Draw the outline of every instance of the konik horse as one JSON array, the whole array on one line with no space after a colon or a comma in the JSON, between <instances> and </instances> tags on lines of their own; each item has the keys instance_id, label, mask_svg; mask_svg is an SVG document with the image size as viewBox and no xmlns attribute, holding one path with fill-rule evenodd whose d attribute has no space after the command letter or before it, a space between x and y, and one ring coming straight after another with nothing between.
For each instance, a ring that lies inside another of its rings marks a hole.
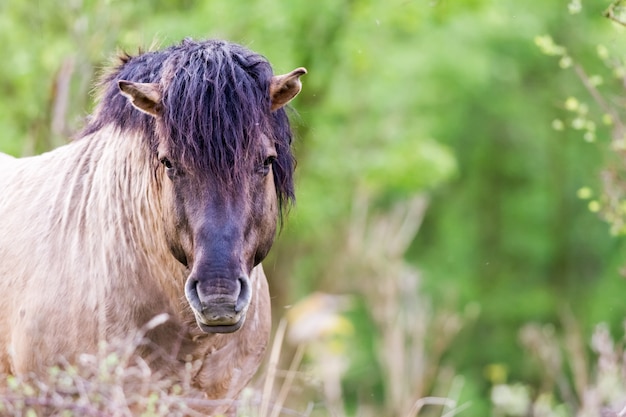
<instances>
[{"instance_id":1,"label":"konik horse","mask_svg":"<svg viewBox=\"0 0 626 417\"><path fill-rule=\"evenodd\" d=\"M187 40L160 51L121 56L117 65L101 78L99 103L83 130L73 142L42 155L17 159L0 153L0 374L27 375L41 373L61 359L71 361L84 352L95 352L100 342L115 340L143 328L154 317L166 313L169 320L149 331L138 355L151 358L149 365L170 378L194 368L190 381L210 399L235 399L257 370L267 345L271 325L268 286L261 264L271 247L281 215L294 197L293 184L294 159L291 150L292 135L284 106L300 92L303 67L284 75L274 75L267 60L239 45L217 40L199 41Z\"/></svg>"}]
</instances>

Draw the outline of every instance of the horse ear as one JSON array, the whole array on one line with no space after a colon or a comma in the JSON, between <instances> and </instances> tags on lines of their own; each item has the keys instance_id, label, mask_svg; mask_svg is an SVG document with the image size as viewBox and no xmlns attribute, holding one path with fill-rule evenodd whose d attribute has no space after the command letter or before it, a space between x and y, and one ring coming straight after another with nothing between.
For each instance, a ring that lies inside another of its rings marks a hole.
<instances>
[{"instance_id":1,"label":"horse ear","mask_svg":"<svg viewBox=\"0 0 626 417\"><path fill-rule=\"evenodd\" d=\"M155 83L137 83L123 80L119 80L118 85L122 94L129 99L132 105L139 110L152 116L156 117L161 114L161 99L162 95L159 85Z\"/></svg>"},{"instance_id":2,"label":"horse ear","mask_svg":"<svg viewBox=\"0 0 626 417\"><path fill-rule=\"evenodd\" d=\"M296 96L301 91L302 85L300 77L308 72L304 67L300 67L286 74L273 76L270 86L271 111L274 111L284 106Z\"/></svg>"}]
</instances>

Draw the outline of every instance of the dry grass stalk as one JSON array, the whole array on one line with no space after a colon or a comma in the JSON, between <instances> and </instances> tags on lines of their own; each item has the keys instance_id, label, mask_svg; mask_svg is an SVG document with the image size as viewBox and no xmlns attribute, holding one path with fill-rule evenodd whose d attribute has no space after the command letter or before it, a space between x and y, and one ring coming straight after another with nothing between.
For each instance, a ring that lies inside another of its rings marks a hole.
<instances>
[{"instance_id":1,"label":"dry grass stalk","mask_svg":"<svg viewBox=\"0 0 626 417\"><path fill-rule=\"evenodd\" d=\"M102 343L97 354L82 354L75 363L63 363L59 366L51 367L45 376L32 376L25 378L10 376L2 377L6 382L0 395L0 414L4 416L34 416L68 417L73 416L98 417L103 416L126 417L139 415L146 416L199 416L203 415L193 409L218 405L224 401L207 400L202 393L192 388L190 380L174 381L162 378L150 368L147 362L134 353L146 342L145 333L168 319L163 315L157 317L147 324L141 332L113 343Z\"/></svg>"},{"instance_id":2,"label":"dry grass stalk","mask_svg":"<svg viewBox=\"0 0 626 417\"><path fill-rule=\"evenodd\" d=\"M420 272L404 260L405 254L418 233L429 201L420 195L396 204L388 210L373 216L368 211L370 203L365 195L358 195L355 201L352 218L348 234L348 259L358 260L359 265L347 268L357 272L360 282L368 282L358 287L366 300L381 336L378 349L380 367L384 373L386 396L386 414L391 415L414 415L429 401L438 401L446 406L453 403L447 399L437 399L426 397L433 388L436 380L441 376L438 366L442 356L462 326L462 318L455 313L435 315L431 309L428 300L419 293Z\"/></svg>"},{"instance_id":3,"label":"dry grass stalk","mask_svg":"<svg viewBox=\"0 0 626 417\"><path fill-rule=\"evenodd\" d=\"M565 337L559 338L552 327L538 324L527 324L521 331L521 341L525 348L539 362L543 382L540 391L528 406L536 416L552 416L563 405L571 415L578 417L600 416L605 417L617 417L626 415L626 353L624 349L624 339L616 343L605 324L596 325L591 341L591 348L596 356L596 363L588 366L587 355L583 347L582 336L570 315L565 317ZM563 404L545 404L545 398L560 398Z\"/></svg>"},{"instance_id":4,"label":"dry grass stalk","mask_svg":"<svg viewBox=\"0 0 626 417\"><path fill-rule=\"evenodd\" d=\"M101 344L99 352L93 355L82 355L75 364L66 363L50 368L47 376L22 379L11 376L4 376L6 388L0 393L0 415L8 417L27 417L38 416L61 417L129 417L133 416L150 417L195 417L206 416L194 409L225 404L224 401L208 400L203 398L203 394L192 388L190 379L176 382L160 378L145 361L135 355L135 351L146 342L144 336L148 330L163 323L168 318L160 316L151 321L141 332L116 343ZM307 417L312 413L312 404L303 412L297 412L284 407L304 353L304 345L298 347L287 372L280 372L277 367L282 350L287 322L284 318L279 324L273 344L262 390L246 389L238 403L239 415L250 417L277 417L281 415ZM276 397L272 394L280 376L285 378Z\"/></svg>"}]
</instances>

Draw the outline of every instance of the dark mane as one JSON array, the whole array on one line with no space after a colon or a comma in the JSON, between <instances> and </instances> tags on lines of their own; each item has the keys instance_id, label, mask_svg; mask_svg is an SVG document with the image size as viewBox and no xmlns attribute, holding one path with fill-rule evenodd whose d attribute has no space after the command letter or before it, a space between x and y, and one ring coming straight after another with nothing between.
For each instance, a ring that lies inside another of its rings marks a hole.
<instances>
[{"instance_id":1,"label":"dark mane","mask_svg":"<svg viewBox=\"0 0 626 417\"><path fill-rule=\"evenodd\" d=\"M216 40L200 41L186 40L161 51L143 53L136 56L122 55L118 66L101 79L101 99L94 116L81 136L92 133L109 124L116 125L119 129L137 131L150 141L150 149L156 154L156 130L167 140L171 159L194 173L208 173L226 185L232 185L242 180L256 162L249 151L264 133L274 140L278 156L273 165L274 178L280 207L284 208L294 198L293 181L294 160L290 147L292 136L287 116L283 108L270 113L269 86L272 75L271 66L265 58L239 45ZM164 113L161 121L157 123L154 118L135 110L120 93L117 84L118 80L148 83L159 83L162 89Z\"/></svg>"}]
</instances>

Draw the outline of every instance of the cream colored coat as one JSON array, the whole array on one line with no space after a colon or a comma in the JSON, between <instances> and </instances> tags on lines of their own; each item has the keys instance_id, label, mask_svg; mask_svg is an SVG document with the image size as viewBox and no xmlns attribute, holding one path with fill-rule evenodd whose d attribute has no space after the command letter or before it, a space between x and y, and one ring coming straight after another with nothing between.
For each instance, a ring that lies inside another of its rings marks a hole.
<instances>
[{"instance_id":1,"label":"cream colored coat","mask_svg":"<svg viewBox=\"0 0 626 417\"><path fill-rule=\"evenodd\" d=\"M39 373L62 358L72 361L82 352L95 352L100 341L112 341L137 331L154 316L167 313L170 320L149 332L148 338L164 351L153 366L171 378L181 379L188 365L193 371L192 382L211 399L234 399L255 373L262 359L270 335L270 304L267 281L261 265L257 266L250 275L253 294L246 321L241 329L232 334L204 334L199 329L185 299L183 289L188 270L172 257L164 241L158 183L146 176L142 181L127 182L127 176L150 172L142 155L142 140L138 137L121 136L112 129L106 129L40 156L17 159L0 153L0 330L0 373L23 375L33 372ZM208 411L221 414L225 408Z\"/></svg>"}]
</instances>

